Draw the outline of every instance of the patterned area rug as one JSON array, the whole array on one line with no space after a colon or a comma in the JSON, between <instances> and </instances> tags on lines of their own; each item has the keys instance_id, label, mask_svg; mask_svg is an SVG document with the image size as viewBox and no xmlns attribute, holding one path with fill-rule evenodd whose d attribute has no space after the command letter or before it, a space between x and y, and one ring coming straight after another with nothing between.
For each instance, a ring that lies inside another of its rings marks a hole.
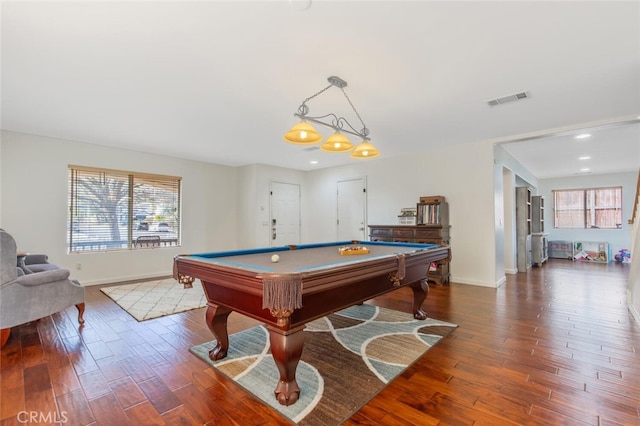
<instances>
[{"instance_id":1,"label":"patterned area rug","mask_svg":"<svg viewBox=\"0 0 640 426\"><path fill-rule=\"evenodd\" d=\"M154 280L131 284L101 288L102 291L127 312L139 321L142 321L202 307L207 305L207 300L201 285L194 285L191 289L186 289L173 278Z\"/></svg>"},{"instance_id":2,"label":"patterned area rug","mask_svg":"<svg viewBox=\"0 0 640 426\"><path fill-rule=\"evenodd\" d=\"M209 359L208 352L215 345L215 341L192 347L190 351L234 380L248 391L292 421L301 425L338 425L348 418L441 339L452 332L457 325L432 319L422 321L414 320L410 314L365 304L352 307L307 324L303 354L296 373L296 378L301 389L300 399L293 405L286 407L277 402L273 394L279 375L270 352L268 332L264 326L259 326L231 335L229 352L227 358L214 362Z\"/></svg>"}]
</instances>

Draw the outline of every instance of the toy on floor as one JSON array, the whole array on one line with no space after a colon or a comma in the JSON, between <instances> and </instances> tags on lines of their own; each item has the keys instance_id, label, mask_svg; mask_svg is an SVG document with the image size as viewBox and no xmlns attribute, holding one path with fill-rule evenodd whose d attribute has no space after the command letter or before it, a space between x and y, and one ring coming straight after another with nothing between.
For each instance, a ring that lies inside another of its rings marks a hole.
<instances>
[{"instance_id":1,"label":"toy on floor","mask_svg":"<svg viewBox=\"0 0 640 426\"><path fill-rule=\"evenodd\" d=\"M620 249L619 252L614 255L614 259L618 262L624 262L629 263L631 260L631 254L628 249Z\"/></svg>"}]
</instances>

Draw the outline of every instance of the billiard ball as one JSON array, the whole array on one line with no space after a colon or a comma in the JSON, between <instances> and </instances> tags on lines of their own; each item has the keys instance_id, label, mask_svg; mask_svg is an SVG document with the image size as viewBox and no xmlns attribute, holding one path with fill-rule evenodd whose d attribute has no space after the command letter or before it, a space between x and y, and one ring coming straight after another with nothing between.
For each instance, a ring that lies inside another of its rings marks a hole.
<instances>
[{"instance_id":1,"label":"billiard ball","mask_svg":"<svg viewBox=\"0 0 640 426\"><path fill-rule=\"evenodd\" d=\"M274 264L275 263L279 261L279 255L275 254L271 256L271 260Z\"/></svg>"}]
</instances>

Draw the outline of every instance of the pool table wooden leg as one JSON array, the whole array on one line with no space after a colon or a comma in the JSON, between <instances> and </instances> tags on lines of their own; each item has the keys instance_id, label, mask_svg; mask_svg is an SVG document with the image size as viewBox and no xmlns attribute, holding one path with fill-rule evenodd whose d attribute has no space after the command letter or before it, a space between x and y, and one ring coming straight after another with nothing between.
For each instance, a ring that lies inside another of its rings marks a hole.
<instances>
[{"instance_id":1,"label":"pool table wooden leg","mask_svg":"<svg viewBox=\"0 0 640 426\"><path fill-rule=\"evenodd\" d=\"M413 291L413 306L414 318L419 320L423 320L427 318L427 314L422 309L422 305L429 293L429 288L427 280L425 279L409 284Z\"/></svg>"},{"instance_id":2,"label":"pool table wooden leg","mask_svg":"<svg viewBox=\"0 0 640 426\"><path fill-rule=\"evenodd\" d=\"M304 331L304 326L285 333L281 330L268 326L270 337L271 350L275 362L280 374L280 379L274 391L276 398L280 404L287 406L294 404L298 399L300 393L300 389L295 378L296 371L302 352L305 338Z\"/></svg>"},{"instance_id":3,"label":"pool table wooden leg","mask_svg":"<svg viewBox=\"0 0 640 426\"><path fill-rule=\"evenodd\" d=\"M0 337L0 348L4 347L8 340L10 336L11 330L11 328L5 328L1 330Z\"/></svg>"},{"instance_id":4,"label":"pool table wooden leg","mask_svg":"<svg viewBox=\"0 0 640 426\"><path fill-rule=\"evenodd\" d=\"M209 356L211 360L218 360L226 358L229 346L229 341L227 327L227 320L232 310L224 306L209 303L206 313L206 324L215 337L216 339L216 346L209 351Z\"/></svg>"}]
</instances>

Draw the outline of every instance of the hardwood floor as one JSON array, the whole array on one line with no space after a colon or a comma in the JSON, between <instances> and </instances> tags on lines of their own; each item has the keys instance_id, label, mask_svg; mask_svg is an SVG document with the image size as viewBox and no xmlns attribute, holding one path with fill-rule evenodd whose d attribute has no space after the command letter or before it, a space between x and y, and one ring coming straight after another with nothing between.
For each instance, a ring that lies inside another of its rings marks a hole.
<instances>
[{"instance_id":1,"label":"hardwood floor","mask_svg":"<svg viewBox=\"0 0 640 426\"><path fill-rule=\"evenodd\" d=\"M640 329L626 308L626 280L628 265L614 263L599 265L552 259L541 268L507 277L507 283L498 289L455 284L432 288L424 307L431 317L459 324L459 328L442 341L351 418L347 425L640 425ZM131 425L167 424L266 425L286 424L283 418L188 352L189 346L213 339L203 320L205 308L139 323L99 291L99 286L87 288L86 324L79 332L75 308L15 329L1 353L0 424ZM410 291L404 289L372 301L378 305L411 312ZM230 333L250 327L256 322L233 313L228 324Z\"/></svg>"}]
</instances>

